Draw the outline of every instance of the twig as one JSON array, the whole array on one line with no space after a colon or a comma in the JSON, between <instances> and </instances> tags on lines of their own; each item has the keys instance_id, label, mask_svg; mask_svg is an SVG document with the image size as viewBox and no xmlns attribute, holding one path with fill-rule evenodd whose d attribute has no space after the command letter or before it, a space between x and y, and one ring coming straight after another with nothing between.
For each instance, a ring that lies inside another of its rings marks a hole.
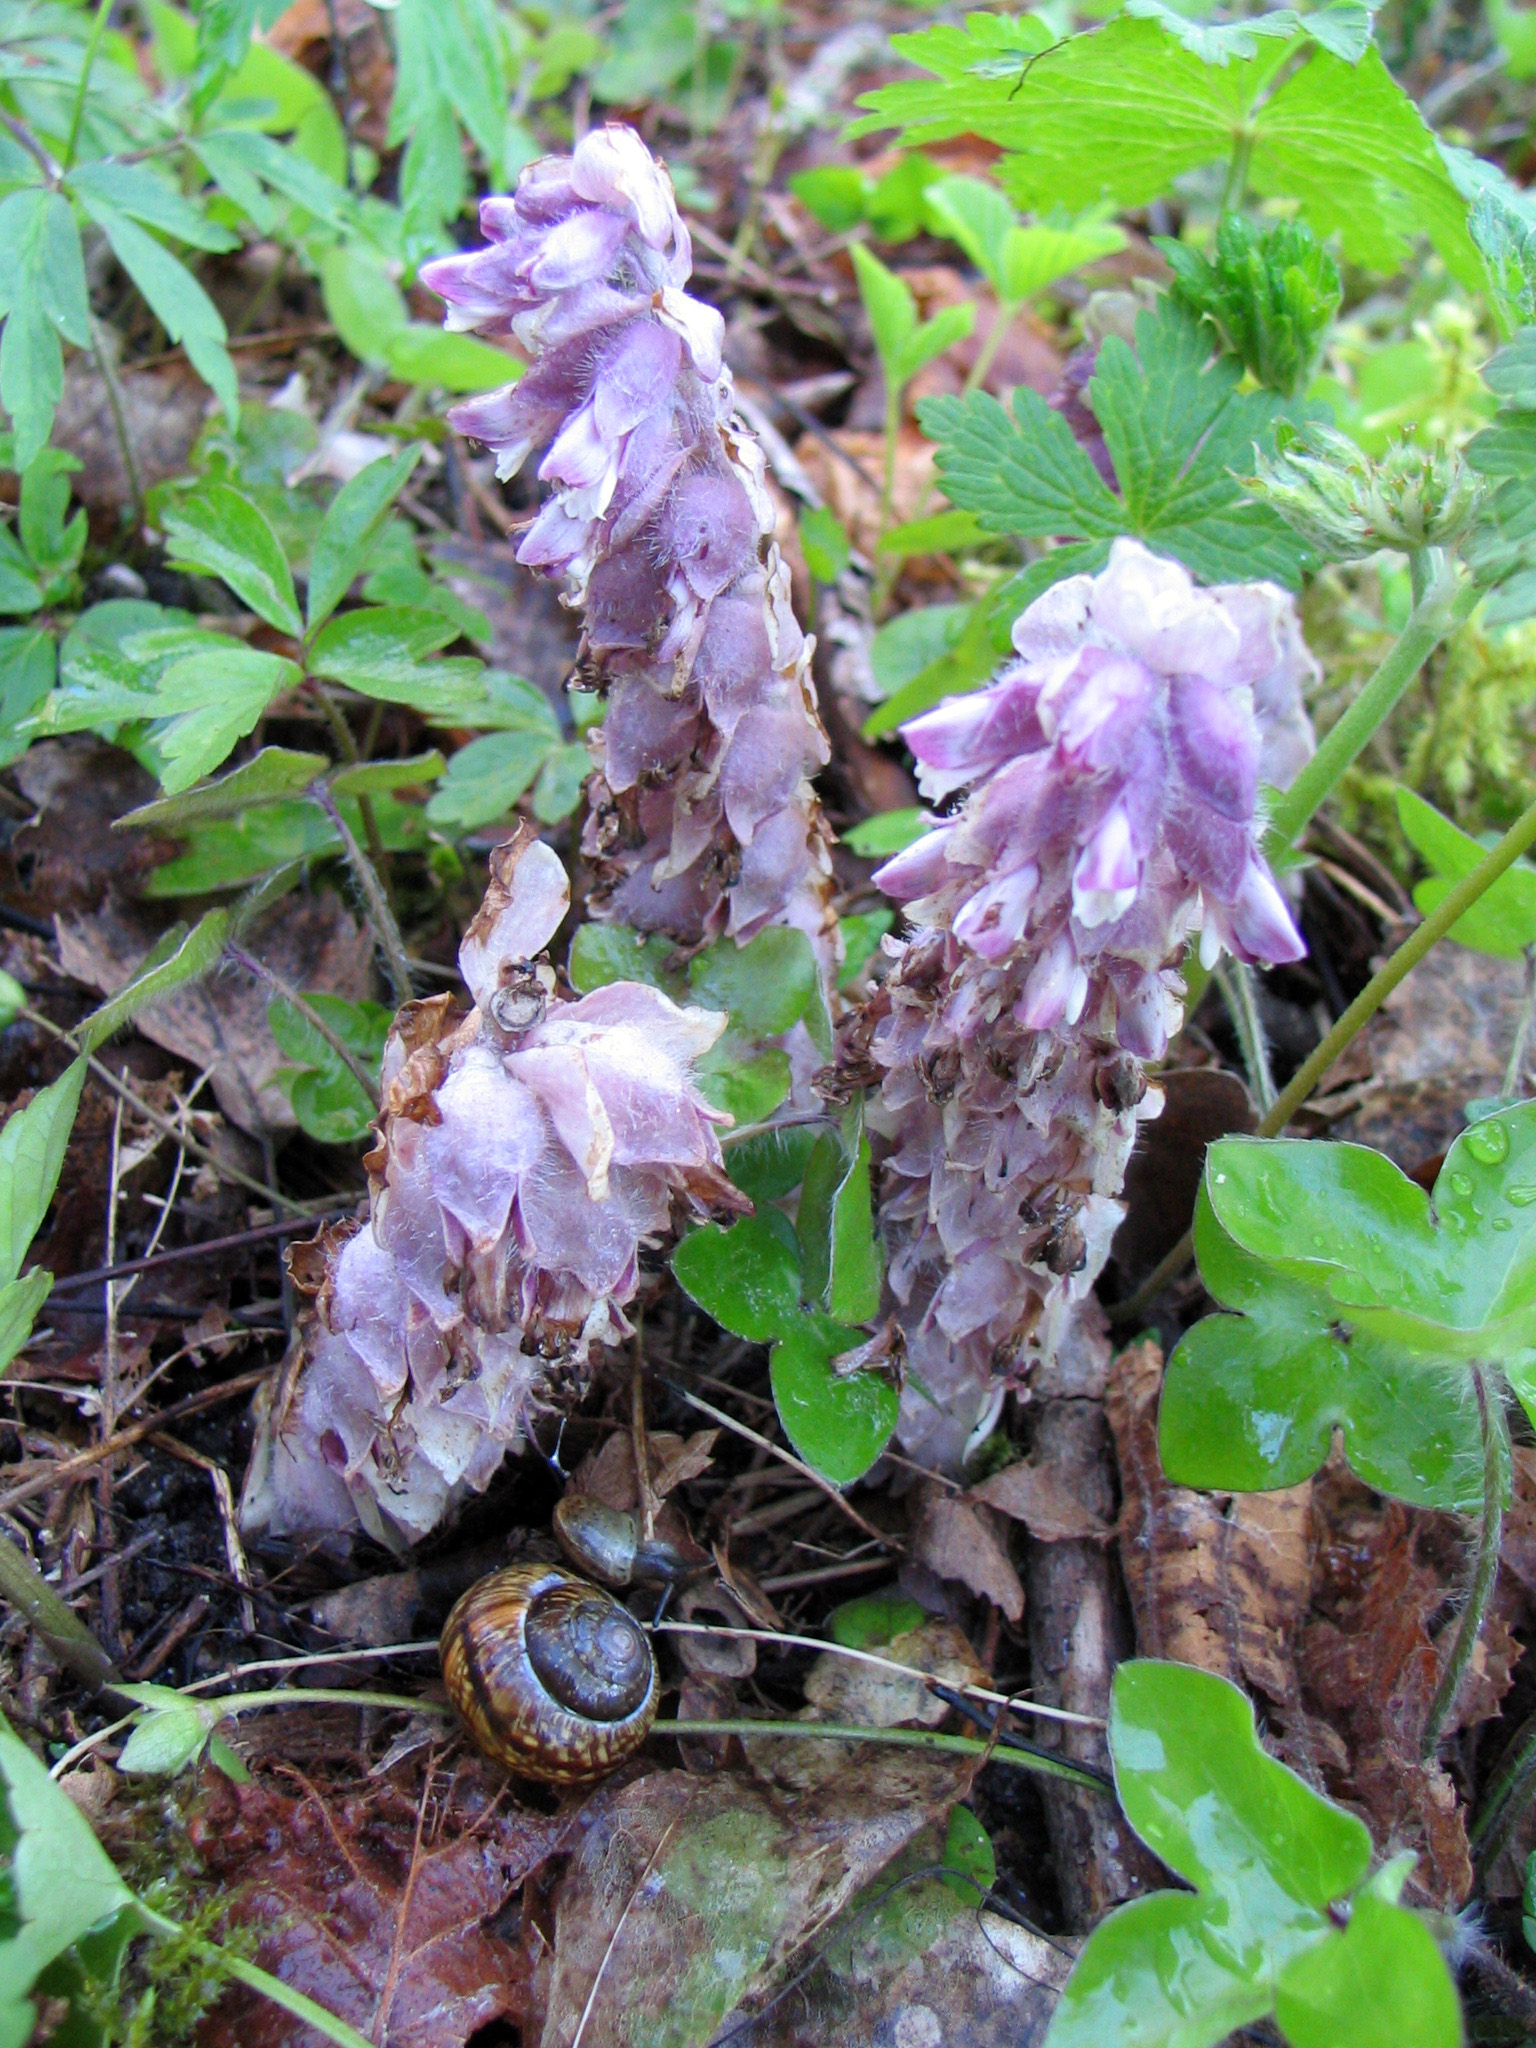
<instances>
[{"instance_id":1,"label":"twig","mask_svg":"<svg viewBox=\"0 0 1536 2048\"><path fill-rule=\"evenodd\" d=\"M257 980L270 988L279 999L288 1004L337 1056L362 1088L375 1110L380 1106L380 1091L368 1069L343 1039L301 992L294 989L278 974L238 945L227 943L225 949L226 956Z\"/></svg>"},{"instance_id":2,"label":"twig","mask_svg":"<svg viewBox=\"0 0 1536 2048\"><path fill-rule=\"evenodd\" d=\"M1489 1384L1485 1366L1475 1363L1470 1369L1478 1405L1484 1451L1484 1498L1472 1588L1449 1658L1426 1717L1420 1745L1421 1757L1426 1761L1433 1759L1441 1732L1452 1711L1474 1652L1496 1582L1504 1506L1510 1479L1510 1443L1500 1389Z\"/></svg>"},{"instance_id":3,"label":"twig","mask_svg":"<svg viewBox=\"0 0 1536 2048\"><path fill-rule=\"evenodd\" d=\"M900 1551L904 1546L890 1534L881 1531L865 1519L833 1484L823 1478L796 1456L723 1411L704 1401L676 1382L665 1378L662 1382L686 1403L791 1467L827 1496L865 1534L889 1550Z\"/></svg>"},{"instance_id":4,"label":"twig","mask_svg":"<svg viewBox=\"0 0 1536 2048\"><path fill-rule=\"evenodd\" d=\"M279 1220L225 1236L120 1262L114 1265L60 1277L54 1283L53 1294L79 1289L173 1265L192 1261L275 1238L291 1237L331 1216L341 1216L351 1212L340 1207L328 1212L318 1212L312 1217Z\"/></svg>"}]
</instances>

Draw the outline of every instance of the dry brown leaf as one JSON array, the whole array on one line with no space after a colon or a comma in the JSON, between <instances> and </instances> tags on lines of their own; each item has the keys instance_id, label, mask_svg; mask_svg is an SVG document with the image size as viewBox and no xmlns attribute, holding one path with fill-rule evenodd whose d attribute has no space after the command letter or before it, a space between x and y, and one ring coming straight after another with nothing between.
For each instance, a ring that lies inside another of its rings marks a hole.
<instances>
[{"instance_id":1,"label":"dry brown leaf","mask_svg":"<svg viewBox=\"0 0 1536 2048\"><path fill-rule=\"evenodd\" d=\"M804 1682L805 1698L823 1720L885 1728L911 1723L937 1728L951 1711L918 1675L909 1678L830 1652L820 1654ZM926 1674L951 1687L990 1684L989 1674L978 1662L967 1638L953 1622L932 1618L916 1628L899 1634L879 1653L891 1662L909 1667L914 1674Z\"/></svg>"},{"instance_id":2,"label":"dry brown leaf","mask_svg":"<svg viewBox=\"0 0 1536 2048\"><path fill-rule=\"evenodd\" d=\"M666 1449L662 1452L655 1437L651 1439L649 1462L652 1466L652 1494L659 1499L703 1474L712 1462L713 1447L720 1434L718 1427L696 1432L685 1440L677 1441L665 1434Z\"/></svg>"},{"instance_id":3,"label":"dry brown leaf","mask_svg":"<svg viewBox=\"0 0 1536 2048\"><path fill-rule=\"evenodd\" d=\"M240 1788L209 1770L189 1830L212 1883L227 1886L233 1923L262 1930L255 1960L386 2048L452 2048L494 2020L522 2021L526 1979L521 1954L489 1924L538 1865L563 1846L577 1816L543 1816L512 1805L502 1775L475 1760L436 1780L425 1773L409 1794L395 1781L347 1797L324 1797L310 1786L297 1798L262 1779ZM308 2032L270 2003L236 1986L226 1994L199 2032L200 2048L288 2048Z\"/></svg>"},{"instance_id":4,"label":"dry brown leaf","mask_svg":"<svg viewBox=\"0 0 1536 2048\"><path fill-rule=\"evenodd\" d=\"M581 1840L556 1893L552 1958L534 1973L536 2010L524 2035L544 2048L570 2048L580 2032L581 2048L629 2048L637 2039L663 2036L679 2048L704 2048L736 2007L771 1985L835 1918L853 1894L869 1883L964 1791L968 1774L904 1752L899 1759L843 1749L835 1777L811 1791L785 1791L779 1784L663 1772L595 1793L583 1811ZM776 1743L773 1750L831 1745Z\"/></svg>"},{"instance_id":5,"label":"dry brown leaf","mask_svg":"<svg viewBox=\"0 0 1536 2048\"><path fill-rule=\"evenodd\" d=\"M885 459L885 442L881 433L839 427L821 436L804 435L793 451L822 500L844 526L858 551L872 558L882 530L881 488ZM933 495L935 475L935 447L914 427L903 426L899 433L892 508L895 522L913 519Z\"/></svg>"},{"instance_id":6,"label":"dry brown leaf","mask_svg":"<svg viewBox=\"0 0 1536 2048\"><path fill-rule=\"evenodd\" d=\"M183 986L143 1012L134 1022L141 1034L201 1070L212 1066L211 1084L220 1107L230 1121L247 1131L293 1129L296 1121L288 1099L272 1078L285 1061L266 1022L270 991L245 974L227 974ZM360 1001L372 992L372 938L331 891L292 894L247 936L245 946L293 988ZM128 982L159 935L162 922L110 895L97 912L57 920L59 951L66 973L109 996Z\"/></svg>"},{"instance_id":7,"label":"dry brown leaf","mask_svg":"<svg viewBox=\"0 0 1536 2048\"><path fill-rule=\"evenodd\" d=\"M942 1578L958 1581L999 1608L1015 1624L1024 1616L1025 1592L991 1511L934 1484L924 1486L913 1543L913 1558Z\"/></svg>"},{"instance_id":8,"label":"dry brown leaf","mask_svg":"<svg viewBox=\"0 0 1536 2048\"><path fill-rule=\"evenodd\" d=\"M971 1491L970 1498L1023 1523L1037 1541L1107 1540L1114 1531L1080 1501L1050 1468L1023 1461L1008 1467Z\"/></svg>"}]
</instances>

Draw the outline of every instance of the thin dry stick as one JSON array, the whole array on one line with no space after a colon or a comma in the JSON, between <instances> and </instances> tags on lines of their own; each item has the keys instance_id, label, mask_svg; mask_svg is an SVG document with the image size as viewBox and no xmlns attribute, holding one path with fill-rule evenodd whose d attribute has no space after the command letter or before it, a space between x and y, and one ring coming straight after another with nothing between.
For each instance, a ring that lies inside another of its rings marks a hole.
<instances>
[{"instance_id":1,"label":"thin dry stick","mask_svg":"<svg viewBox=\"0 0 1536 2048\"><path fill-rule=\"evenodd\" d=\"M835 1486L822 1478L800 1459L721 1410L716 1408L669 1379L663 1382L686 1403L791 1467L827 1496L865 1534L886 1548L899 1551L904 1547L896 1538L872 1525L852 1506Z\"/></svg>"},{"instance_id":2,"label":"thin dry stick","mask_svg":"<svg viewBox=\"0 0 1536 2048\"><path fill-rule=\"evenodd\" d=\"M120 1405L120 1363L117 1282L105 1282L105 1323L103 1373L98 1417L102 1438L109 1438L115 1433ZM114 1106L107 1195L106 1262L110 1267L116 1257L116 1227L121 1165L121 1138L124 1104L120 1095ZM119 1577L115 1568L104 1573L101 1583L101 1628L109 1644L121 1647L121 1609ZM96 1510L103 1538L110 1531L113 1506L113 1474L110 1461L103 1461L97 1474Z\"/></svg>"},{"instance_id":3,"label":"thin dry stick","mask_svg":"<svg viewBox=\"0 0 1536 2048\"><path fill-rule=\"evenodd\" d=\"M865 1664L906 1679L922 1680L932 1675L866 1650L801 1635L751 1628L738 1628L665 1620L653 1624L653 1632L692 1634L711 1637L744 1638L771 1644L815 1650ZM1102 1729L1105 1721L1040 1704L968 1683L954 1682L951 1689L1011 1711Z\"/></svg>"}]
</instances>

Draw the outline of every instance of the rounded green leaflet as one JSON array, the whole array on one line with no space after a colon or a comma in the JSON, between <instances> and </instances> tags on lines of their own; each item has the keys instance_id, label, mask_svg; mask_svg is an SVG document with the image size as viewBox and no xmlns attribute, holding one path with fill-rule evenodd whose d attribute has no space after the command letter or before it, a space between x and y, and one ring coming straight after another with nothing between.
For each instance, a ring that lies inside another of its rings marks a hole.
<instances>
[{"instance_id":1,"label":"rounded green leaflet","mask_svg":"<svg viewBox=\"0 0 1536 2048\"><path fill-rule=\"evenodd\" d=\"M1473 1511L1482 1504L1482 1456L1479 1425L1470 1377L1462 1365L1426 1360L1344 1318L1325 1295L1247 1253L1221 1229L1203 1188L1196 1208L1195 1243L1202 1278L1215 1300L1234 1313L1209 1315L1185 1334L1169 1361L1159 1417L1160 1454L1167 1476L1176 1483L1230 1491L1261 1491L1300 1484L1322 1465L1338 1428L1352 1469L1373 1488L1417 1505Z\"/></svg>"},{"instance_id":2,"label":"rounded green leaflet","mask_svg":"<svg viewBox=\"0 0 1536 2048\"><path fill-rule=\"evenodd\" d=\"M771 1385L780 1420L795 1450L810 1467L834 1485L847 1485L864 1476L879 1458L895 1430L899 1409L898 1390L880 1373L863 1369L843 1376L833 1370L833 1360L865 1342L863 1331L835 1323L819 1313L806 1313L774 1347L770 1360Z\"/></svg>"},{"instance_id":3,"label":"rounded green leaflet","mask_svg":"<svg viewBox=\"0 0 1536 2048\"><path fill-rule=\"evenodd\" d=\"M761 1216L741 1219L727 1231L711 1224L694 1231L679 1244L673 1256L673 1270L682 1287L714 1320L737 1335L768 1344L785 1334L801 1313L801 1277L796 1253Z\"/></svg>"},{"instance_id":4,"label":"rounded green leaflet","mask_svg":"<svg viewBox=\"0 0 1536 2048\"><path fill-rule=\"evenodd\" d=\"M1356 1900L1341 1939L1321 1943L1294 1958L1279 1977L1275 2017L1292 2048L1336 2048L1346 2027L1350 2048L1459 2048L1463 2038L1459 2004L1450 1974L1427 1926L1411 1913L1364 1892Z\"/></svg>"}]
</instances>

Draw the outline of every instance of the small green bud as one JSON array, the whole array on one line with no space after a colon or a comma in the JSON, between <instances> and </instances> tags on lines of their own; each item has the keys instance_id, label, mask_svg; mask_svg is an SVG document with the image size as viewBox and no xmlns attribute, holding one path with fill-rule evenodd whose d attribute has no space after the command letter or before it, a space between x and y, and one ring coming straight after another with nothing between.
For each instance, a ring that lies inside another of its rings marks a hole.
<instances>
[{"instance_id":1,"label":"small green bud","mask_svg":"<svg viewBox=\"0 0 1536 2048\"><path fill-rule=\"evenodd\" d=\"M27 1006L27 993L12 976L0 969L0 1029L10 1025L23 1013Z\"/></svg>"},{"instance_id":2,"label":"small green bud","mask_svg":"<svg viewBox=\"0 0 1536 2048\"><path fill-rule=\"evenodd\" d=\"M1251 493L1278 512L1306 541L1330 561L1357 561L1385 548L1411 552L1431 546L1451 546L1466 533L1479 509L1483 489L1458 456L1441 447L1425 448L1404 440L1396 443L1378 461L1368 457L1346 435L1313 422L1299 429L1281 427L1276 457L1259 459L1258 474L1246 482Z\"/></svg>"},{"instance_id":3,"label":"small green bud","mask_svg":"<svg viewBox=\"0 0 1536 2048\"><path fill-rule=\"evenodd\" d=\"M1157 241L1173 272L1173 295L1193 312L1214 323L1226 347L1236 354L1259 382L1292 398L1306 388L1343 295L1337 264L1302 222L1284 222L1262 231L1242 215L1226 213L1218 224L1214 260L1168 237Z\"/></svg>"}]
</instances>

